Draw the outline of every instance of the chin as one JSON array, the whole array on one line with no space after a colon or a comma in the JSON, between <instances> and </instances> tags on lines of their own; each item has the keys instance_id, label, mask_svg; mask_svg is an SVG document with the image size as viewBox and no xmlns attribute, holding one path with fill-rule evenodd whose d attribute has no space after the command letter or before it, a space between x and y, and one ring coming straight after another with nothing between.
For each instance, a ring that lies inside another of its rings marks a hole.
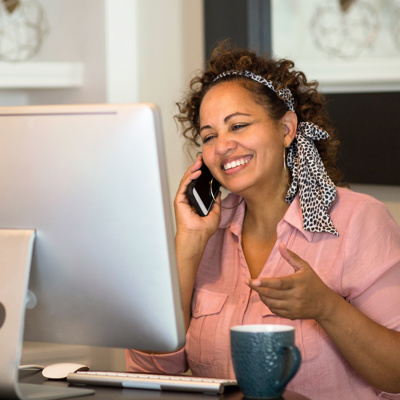
<instances>
[{"instance_id":1,"label":"chin","mask_svg":"<svg viewBox=\"0 0 400 400\"><path fill-rule=\"evenodd\" d=\"M242 197L245 197L245 193L248 191L249 187L248 185L244 186L245 185L234 185L236 186L231 185L225 186L224 184L224 188L233 193L238 195Z\"/></svg>"}]
</instances>

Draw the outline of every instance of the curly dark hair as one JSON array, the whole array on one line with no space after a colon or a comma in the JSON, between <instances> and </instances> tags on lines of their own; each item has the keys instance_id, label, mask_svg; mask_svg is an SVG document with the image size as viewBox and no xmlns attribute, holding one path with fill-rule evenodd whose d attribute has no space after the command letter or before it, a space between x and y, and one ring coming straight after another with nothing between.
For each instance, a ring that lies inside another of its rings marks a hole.
<instances>
[{"instance_id":1,"label":"curly dark hair","mask_svg":"<svg viewBox=\"0 0 400 400\"><path fill-rule=\"evenodd\" d=\"M214 86L221 82L232 81L238 81L250 92L257 103L265 107L271 118L276 121L280 120L288 110L286 105L279 95L264 85L239 75L229 75L214 81L219 74L230 70L249 71L271 81L276 89L289 88L295 101L295 110L299 122L312 122L330 134L329 139L317 141L315 142L320 155L329 176L336 185L342 185L342 174L336 166L337 153L340 142L335 136L333 127L331 126L325 106L326 102L325 98L317 91L318 85L316 81L308 82L304 73L294 69L294 62L284 59L278 60L268 57L262 57L250 50L233 48L226 42L222 42L213 51L205 71L191 80L188 92L183 100L177 104L180 113L174 117L183 126L183 136L188 140L188 144L193 145L198 148L201 146L200 133L200 118L199 113L201 103L206 93Z\"/></svg>"}]
</instances>

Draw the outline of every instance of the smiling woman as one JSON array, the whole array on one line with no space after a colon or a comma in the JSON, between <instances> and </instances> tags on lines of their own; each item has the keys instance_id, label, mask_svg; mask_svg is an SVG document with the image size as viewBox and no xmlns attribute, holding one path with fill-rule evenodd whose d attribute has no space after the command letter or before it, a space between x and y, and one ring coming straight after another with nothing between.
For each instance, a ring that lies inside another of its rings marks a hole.
<instances>
[{"instance_id":1,"label":"smiling woman","mask_svg":"<svg viewBox=\"0 0 400 400\"><path fill-rule=\"evenodd\" d=\"M174 354L150 355L131 350L126 353L129 370L179 374L190 368L194 375L221 378L234 378L230 353L229 328L236 325L255 324L283 324L295 327L296 344L304 361L287 388L315 399L400 399L400 363L400 229L383 204L371 197L359 194L341 186L341 175L335 164L338 144L328 120L323 96L317 92L317 82L308 82L304 74L294 68L293 62L260 57L248 50L234 49L222 44L213 53L206 70L192 80L187 97L179 104L178 120L183 124L183 133L190 143L202 149L202 153L183 175L174 203L177 227L175 242L187 331L185 347ZM232 192L221 202L220 194L207 217L201 217L191 208L186 193L191 181L200 176L203 161L221 184Z\"/></svg>"},{"instance_id":2,"label":"smiling woman","mask_svg":"<svg viewBox=\"0 0 400 400\"><path fill-rule=\"evenodd\" d=\"M204 96L200 109L200 135L203 142L202 150L204 162L218 181L227 189L244 197L248 197L249 192L253 190L275 196L277 191L284 197L288 182L284 180L285 172L283 168L282 155L293 140L296 130L297 120L295 112L287 112L279 122L271 119L268 113L263 106L255 103L252 94L237 81L227 81L212 87Z\"/></svg>"}]
</instances>

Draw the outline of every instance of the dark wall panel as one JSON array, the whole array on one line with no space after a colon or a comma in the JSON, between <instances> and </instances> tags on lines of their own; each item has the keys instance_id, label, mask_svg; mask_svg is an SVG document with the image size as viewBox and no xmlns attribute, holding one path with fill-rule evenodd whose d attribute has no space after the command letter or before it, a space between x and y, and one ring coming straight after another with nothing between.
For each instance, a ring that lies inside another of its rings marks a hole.
<instances>
[{"instance_id":1,"label":"dark wall panel","mask_svg":"<svg viewBox=\"0 0 400 400\"><path fill-rule=\"evenodd\" d=\"M339 165L344 173L347 182L358 183L400 185L400 92L389 92L387 93L347 93L326 95L328 102L327 107L337 134L342 143L339 161ZM205 30L206 56L207 60L217 42L227 38L231 39L231 43L240 47L246 47L261 53L271 53L271 39L270 0L204 0Z\"/></svg>"},{"instance_id":2,"label":"dark wall panel","mask_svg":"<svg viewBox=\"0 0 400 400\"><path fill-rule=\"evenodd\" d=\"M355 183L384 184L400 184L400 92L388 92L386 93L354 93L332 94L326 95L329 114L342 144L339 163L347 181Z\"/></svg>"},{"instance_id":3,"label":"dark wall panel","mask_svg":"<svg viewBox=\"0 0 400 400\"><path fill-rule=\"evenodd\" d=\"M206 59L208 59L213 48L222 40L229 39L232 45L243 48L250 48L260 53L271 53L271 32L270 13L271 7L270 0L204 0L205 32Z\"/></svg>"},{"instance_id":4,"label":"dark wall panel","mask_svg":"<svg viewBox=\"0 0 400 400\"><path fill-rule=\"evenodd\" d=\"M208 59L212 50L219 41L230 38L231 43L239 47L247 47L247 32L248 28L247 23L247 8L246 1L240 0L229 0L229 5L226 0L204 0L204 11L206 23L205 35L206 55L206 59Z\"/></svg>"}]
</instances>

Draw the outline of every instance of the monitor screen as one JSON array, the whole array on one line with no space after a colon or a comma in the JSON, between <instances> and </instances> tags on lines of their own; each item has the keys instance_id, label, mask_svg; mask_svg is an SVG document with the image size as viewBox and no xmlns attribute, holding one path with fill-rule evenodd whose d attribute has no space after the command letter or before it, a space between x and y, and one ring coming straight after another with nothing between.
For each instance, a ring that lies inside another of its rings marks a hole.
<instances>
[{"instance_id":1,"label":"monitor screen","mask_svg":"<svg viewBox=\"0 0 400 400\"><path fill-rule=\"evenodd\" d=\"M172 351L183 345L185 335L174 249L174 235L172 209L168 189L167 170L159 110L151 104L93 105L0 107L0 229L32 229L35 233L29 282L29 292L35 306L25 311L25 324L21 323L25 340L110 347L125 347L155 351ZM2 300L2 291L7 285L7 278L1 275L2 264L0 259L0 302L4 321L0 325L0 352L9 345L9 339L1 335L12 319L9 304Z\"/></svg>"}]
</instances>

